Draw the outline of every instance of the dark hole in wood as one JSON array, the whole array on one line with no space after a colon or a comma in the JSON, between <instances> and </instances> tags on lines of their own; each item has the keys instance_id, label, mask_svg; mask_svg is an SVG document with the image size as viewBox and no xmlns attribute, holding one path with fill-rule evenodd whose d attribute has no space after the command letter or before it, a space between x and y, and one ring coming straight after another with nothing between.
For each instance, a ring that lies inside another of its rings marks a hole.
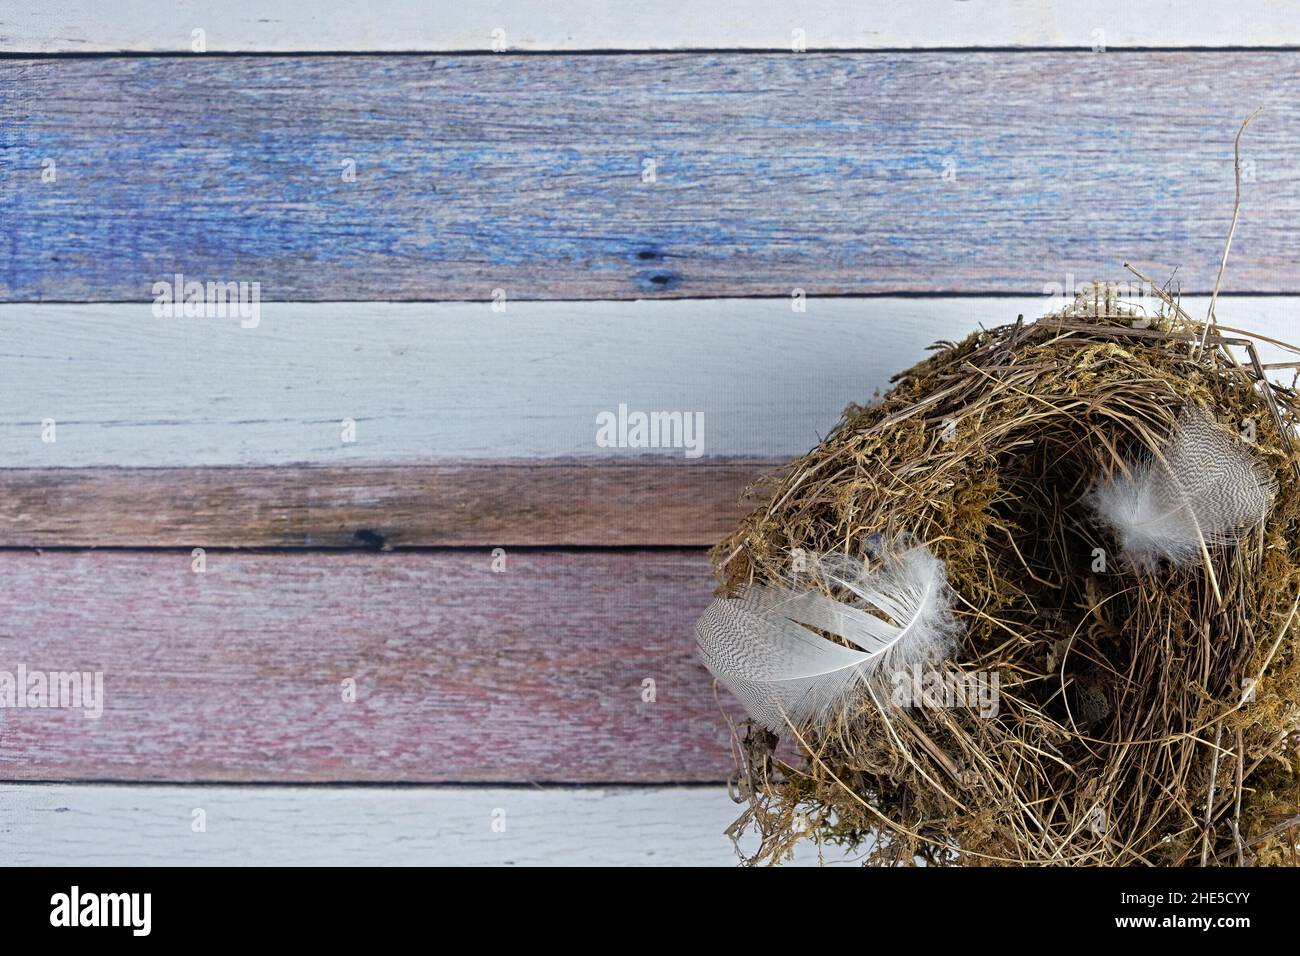
<instances>
[{"instance_id":1,"label":"dark hole in wood","mask_svg":"<svg viewBox=\"0 0 1300 956\"><path fill-rule=\"evenodd\" d=\"M681 285L681 276L671 271L659 272L646 271L638 274L636 278L637 284L643 289L650 291L661 291L676 288Z\"/></svg>"}]
</instances>

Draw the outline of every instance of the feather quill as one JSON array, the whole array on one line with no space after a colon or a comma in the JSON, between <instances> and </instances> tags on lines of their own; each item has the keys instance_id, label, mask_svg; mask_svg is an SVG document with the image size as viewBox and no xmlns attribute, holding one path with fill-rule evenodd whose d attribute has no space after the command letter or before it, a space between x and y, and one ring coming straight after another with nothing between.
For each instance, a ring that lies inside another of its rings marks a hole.
<instances>
[{"instance_id":1,"label":"feather quill","mask_svg":"<svg viewBox=\"0 0 1300 956\"><path fill-rule=\"evenodd\" d=\"M1095 487L1089 501L1101 522L1112 529L1124 554L1142 568L1153 568L1162 558L1182 567L1199 562L1203 546L1228 545L1265 519L1276 491L1275 481L1241 439L1224 433L1199 407L1188 406L1159 454L1148 454L1110 482Z\"/></svg>"},{"instance_id":2,"label":"feather quill","mask_svg":"<svg viewBox=\"0 0 1300 956\"><path fill-rule=\"evenodd\" d=\"M944 657L958 629L951 612L951 593L944 564L921 545L901 552L887 553L877 569L870 570L862 561L842 555L819 555L813 562L824 583L850 595L840 601L813 587L797 590L776 585L755 585L743 588L734 598L717 598L696 623L699 652L709 671L740 700L753 720L773 730L826 718L867 682ZM831 633L854 646L846 647L817 632Z\"/></svg>"}]
</instances>

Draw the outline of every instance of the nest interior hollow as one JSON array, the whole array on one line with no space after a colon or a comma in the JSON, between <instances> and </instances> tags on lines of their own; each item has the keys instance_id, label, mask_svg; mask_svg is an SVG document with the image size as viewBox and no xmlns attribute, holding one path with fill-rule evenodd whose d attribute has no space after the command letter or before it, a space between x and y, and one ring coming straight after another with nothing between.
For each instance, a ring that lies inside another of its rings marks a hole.
<instances>
[{"instance_id":1,"label":"nest interior hollow","mask_svg":"<svg viewBox=\"0 0 1300 956\"><path fill-rule=\"evenodd\" d=\"M1270 383L1228 332L1194 323L1178 311L1142 321L1119 303L1101 296L1028 324L1018 322L942 345L871 406L851 406L827 440L761 489L767 498L713 554L725 592L747 581L782 580L793 552L865 553L872 536L905 533L924 542L945 561L964 633L949 672L998 675L997 714L956 707L899 708L859 699L826 726L787 729L797 754L784 754L765 730L737 731L738 774L748 803L736 829L756 828L762 841L753 861L779 860L802 838L862 847L872 863L1154 865L1293 863L1300 801L1300 651L1295 622L1300 591L1300 481L1293 437L1300 415L1300 398L1292 388ZM1092 484L1160 446L1190 402L1245 436L1279 489L1264 524L1231 546L1209 548L1199 567L1142 567L1127 561L1085 504Z\"/></svg>"}]
</instances>

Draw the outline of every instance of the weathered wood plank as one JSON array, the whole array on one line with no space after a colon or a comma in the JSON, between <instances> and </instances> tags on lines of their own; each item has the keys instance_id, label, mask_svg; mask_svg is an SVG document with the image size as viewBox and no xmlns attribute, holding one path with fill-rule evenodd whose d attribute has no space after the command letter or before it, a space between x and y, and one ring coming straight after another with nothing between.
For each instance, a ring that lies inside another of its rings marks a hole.
<instances>
[{"instance_id":1,"label":"weathered wood plank","mask_svg":"<svg viewBox=\"0 0 1300 956\"><path fill-rule=\"evenodd\" d=\"M709 601L713 581L698 551L551 552L506 550L504 571L494 572L491 549L449 552L249 554L211 551L203 573L193 572L190 552L0 552L0 670L103 672L102 717L89 719L81 708L0 710L0 780L500 782L713 782L731 772L728 734L710 678L694 656L693 622ZM355 702L344 700L348 680L355 680Z\"/></svg>"},{"instance_id":2,"label":"weathered wood plank","mask_svg":"<svg viewBox=\"0 0 1300 956\"><path fill-rule=\"evenodd\" d=\"M894 373L920 359L934 339L973 330L979 321L1014 321L1017 306L1042 309L1041 299L1016 302L814 301L805 315L792 312L789 300L596 303L511 303L503 315L475 303L267 304L257 328L243 330L234 319L155 319L146 305L0 305L0 465L10 468L402 463L514 458L590 457L696 465L711 457L787 458L813 447L850 401L864 401ZM686 458L691 449L618 448L599 445L597 417L622 405L633 411L673 411L702 416L700 458ZM55 420L54 443L44 441L43 420ZM345 441L343 419L356 422L355 441Z\"/></svg>"},{"instance_id":3,"label":"weathered wood plank","mask_svg":"<svg viewBox=\"0 0 1300 956\"><path fill-rule=\"evenodd\" d=\"M607 866L734 865L738 858L723 831L740 813L722 788L367 788L21 785L0 787L0 866L250 866L548 865ZM825 863L850 863L857 857L832 847L823 849ZM797 852L793 865L818 864L817 850L808 844ZM755 849L753 839L741 843L748 853ZM199 818L206 829L194 832Z\"/></svg>"},{"instance_id":4,"label":"weathered wood plank","mask_svg":"<svg viewBox=\"0 0 1300 956\"><path fill-rule=\"evenodd\" d=\"M117 547L374 548L502 545L711 546L732 529L747 507L741 503L746 488L760 477L778 471L783 462L715 460L646 463L592 460L437 463L424 466L295 466L239 468L0 469L0 547Z\"/></svg>"},{"instance_id":5,"label":"weathered wood plank","mask_svg":"<svg viewBox=\"0 0 1300 956\"><path fill-rule=\"evenodd\" d=\"M505 315L473 303L268 304L256 330L222 319L155 320L146 305L5 305L0 315L0 470L127 466L148 468L283 465L451 464L506 459L590 458L696 468L715 458L785 460L803 453L833 427L846 403L867 401L940 339L959 339L978 328L1040 315L1053 301L1040 296L1011 299L811 299L801 315L785 299L510 304ZM631 410L699 413L703 422L701 458L686 458L688 449L602 447L596 417L622 404ZM1219 319L1285 340L1300 341L1300 298L1221 299ZM356 420L355 442L343 441L344 418ZM55 420L55 442L45 442L44 419ZM1188 297L1186 307L1201 316L1206 300ZM643 479L629 471L629 488Z\"/></svg>"},{"instance_id":6,"label":"weathered wood plank","mask_svg":"<svg viewBox=\"0 0 1300 956\"><path fill-rule=\"evenodd\" d=\"M1127 259L1166 275L1177 265L1185 292L1211 288L1232 208L1232 139L1245 115L1265 106L1245 142L1249 181L1228 290L1284 292L1300 289L1300 166L1300 50L1266 52L794 54L664 54L523 56L147 58L0 61L0 175L3 179L0 297L9 300L149 300L155 283L181 271L192 279L260 282L262 299L321 301L391 299L488 300L498 288L510 299L664 297L967 291L1035 293L1047 282L1110 272ZM1136 109L1160 122L1133 122Z\"/></svg>"},{"instance_id":7,"label":"weathered wood plank","mask_svg":"<svg viewBox=\"0 0 1300 956\"><path fill-rule=\"evenodd\" d=\"M675 0L659 0L652 4L610 4L605 0L550 0L545 4L516 0L473 5L431 4L424 0L374 0L362 15L345 0L320 0L308 6L293 0L122 0L109 6L90 0L64 0L56 6L14 5L0 14L0 50L49 52L192 51L192 29L204 28L207 51L490 50L498 28L507 50L792 48L793 30L803 30L808 49L880 47L1061 46L1268 46L1300 43L1300 27L1285 3L1249 0L1226 7L1208 0L1159 0L1135 5L1114 0L1016 0L995 5L933 0L804 0L796 6L776 0L756 0L714 5Z\"/></svg>"}]
</instances>

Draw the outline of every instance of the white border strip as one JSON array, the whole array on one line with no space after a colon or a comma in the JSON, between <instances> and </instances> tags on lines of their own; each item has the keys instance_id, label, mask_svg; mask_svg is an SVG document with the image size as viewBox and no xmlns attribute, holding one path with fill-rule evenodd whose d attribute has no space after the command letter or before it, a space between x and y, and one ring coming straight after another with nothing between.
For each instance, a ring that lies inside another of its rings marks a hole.
<instances>
[{"instance_id":1,"label":"white border strip","mask_svg":"<svg viewBox=\"0 0 1300 956\"><path fill-rule=\"evenodd\" d=\"M1291 2L1245 0L1227 5L1210 0L1013 0L997 3L975 0L814 0L795 5L778 0L707 4L689 0L614 0L504 0L471 4L422 0L374 0L361 6L347 0L95 0L65 0L59 3L12 3L0 16L0 53L192 52L200 35L205 52L456 51L528 51L746 49L931 49L978 47L1078 47L1082 48L1272 46L1300 44L1300 18Z\"/></svg>"}]
</instances>

